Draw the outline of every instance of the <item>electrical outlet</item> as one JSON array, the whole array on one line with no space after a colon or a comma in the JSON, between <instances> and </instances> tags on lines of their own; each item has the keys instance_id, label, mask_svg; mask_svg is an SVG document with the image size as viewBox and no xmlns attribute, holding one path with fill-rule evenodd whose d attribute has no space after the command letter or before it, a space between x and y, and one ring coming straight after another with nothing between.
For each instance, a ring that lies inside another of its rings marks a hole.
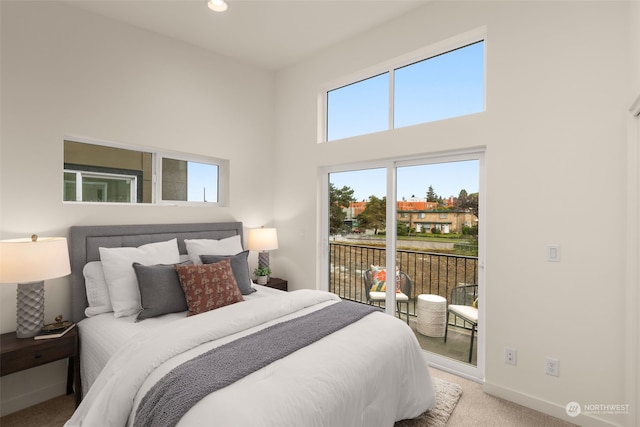
<instances>
[{"instance_id":1,"label":"electrical outlet","mask_svg":"<svg viewBox=\"0 0 640 427\"><path fill-rule=\"evenodd\" d=\"M516 365L517 363L517 352L515 349L509 348L505 348L504 351L504 362L507 364Z\"/></svg>"},{"instance_id":2,"label":"electrical outlet","mask_svg":"<svg viewBox=\"0 0 640 427\"><path fill-rule=\"evenodd\" d=\"M547 356L545 363L545 373L548 375L559 377L559 360L554 358L548 357Z\"/></svg>"}]
</instances>

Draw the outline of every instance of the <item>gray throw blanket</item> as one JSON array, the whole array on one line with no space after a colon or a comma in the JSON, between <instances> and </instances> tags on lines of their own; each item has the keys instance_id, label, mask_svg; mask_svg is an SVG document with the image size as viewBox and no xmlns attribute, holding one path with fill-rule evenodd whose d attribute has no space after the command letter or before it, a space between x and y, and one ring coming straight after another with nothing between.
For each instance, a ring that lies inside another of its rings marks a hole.
<instances>
[{"instance_id":1,"label":"gray throw blanket","mask_svg":"<svg viewBox=\"0 0 640 427\"><path fill-rule=\"evenodd\" d=\"M260 331L215 348L180 365L167 374L151 388L143 398L137 410L134 422L135 427L151 426L155 427L174 426L189 409L208 394L225 387L254 372L346 326L379 309L368 305L347 301L342 301L306 315L287 321L273 325Z\"/></svg>"}]
</instances>

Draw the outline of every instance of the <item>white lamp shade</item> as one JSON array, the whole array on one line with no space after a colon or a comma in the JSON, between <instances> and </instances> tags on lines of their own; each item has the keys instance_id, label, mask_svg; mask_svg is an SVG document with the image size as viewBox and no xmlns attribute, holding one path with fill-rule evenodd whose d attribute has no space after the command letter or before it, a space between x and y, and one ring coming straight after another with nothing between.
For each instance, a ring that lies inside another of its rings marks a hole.
<instances>
[{"instance_id":1,"label":"white lamp shade","mask_svg":"<svg viewBox=\"0 0 640 427\"><path fill-rule=\"evenodd\" d=\"M278 249L277 232L275 228L258 228L256 229L250 229L248 233L248 249L252 251L266 251Z\"/></svg>"},{"instance_id":2,"label":"white lamp shade","mask_svg":"<svg viewBox=\"0 0 640 427\"><path fill-rule=\"evenodd\" d=\"M70 274L70 266L67 239L58 237L40 238L35 241L28 239L17 239L0 241L0 283L26 283L46 280L64 276Z\"/></svg>"}]
</instances>

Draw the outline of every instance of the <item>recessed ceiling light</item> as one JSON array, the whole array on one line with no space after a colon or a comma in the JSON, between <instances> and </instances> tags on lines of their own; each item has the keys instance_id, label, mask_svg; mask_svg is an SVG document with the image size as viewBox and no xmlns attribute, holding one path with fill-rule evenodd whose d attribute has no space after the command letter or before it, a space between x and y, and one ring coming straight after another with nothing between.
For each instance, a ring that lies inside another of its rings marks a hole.
<instances>
[{"instance_id":1,"label":"recessed ceiling light","mask_svg":"<svg viewBox=\"0 0 640 427\"><path fill-rule=\"evenodd\" d=\"M208 0L207 3L208 8L213 11L218 12L223 12L227 10L228 8L228 4L223 0Z\"/></svg>"}]
</instances>

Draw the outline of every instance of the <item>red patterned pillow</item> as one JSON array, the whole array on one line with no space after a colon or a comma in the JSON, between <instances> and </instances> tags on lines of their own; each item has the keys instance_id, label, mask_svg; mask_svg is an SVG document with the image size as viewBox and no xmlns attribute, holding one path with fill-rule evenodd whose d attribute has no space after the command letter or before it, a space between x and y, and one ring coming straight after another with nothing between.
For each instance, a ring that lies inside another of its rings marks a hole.
<instances>
[{"instance_id":1,"label":"red patterned pillow","mask_svg":"<svg viewBox=\"0 0 640 427\"><path fill-rule=\"evenodd\" d=\"M238 302L243 301L242 295L237 285L229 259L226 259L217 263L210 264L186 265L175 265L185 295L188 308L188 316L195 315Z\"/></svg>"}]
</instances>

